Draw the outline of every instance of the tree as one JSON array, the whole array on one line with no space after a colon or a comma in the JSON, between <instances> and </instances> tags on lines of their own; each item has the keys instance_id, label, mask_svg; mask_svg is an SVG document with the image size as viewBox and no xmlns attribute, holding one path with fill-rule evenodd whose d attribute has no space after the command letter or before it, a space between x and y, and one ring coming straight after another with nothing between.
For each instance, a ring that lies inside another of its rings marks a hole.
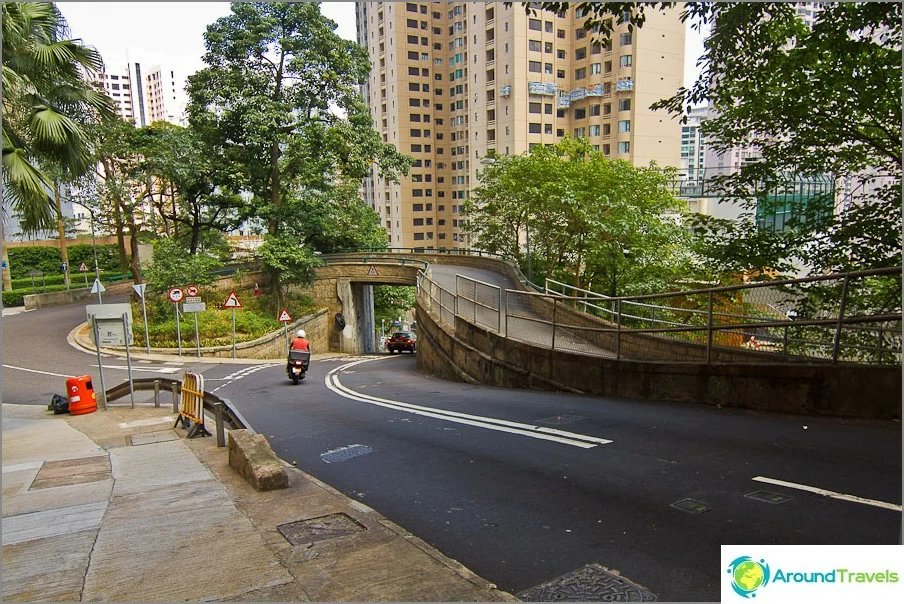
<instances>
[{"instance_id":1,"label":"tree","mask_svg":"<svg viewBox=\"0 0 904 604\"><path fill-rule=\"evenodd\" d=\"M266 222L269 234L280 239L285 231L295 230L296 239L311 233L299 233L291 221L299 215L294 205L335 198L329 193L346 178L351 178L376 161L389 176L407 169L408 161L390 145L382 143L372 125L372 121L354 86L362 83L371 69L365 49L334 34L335 23L320 14L318 3L232 3L232 14L210 25L205 35L207 67L189 78L189 117L192 127L204 132L213 148L243 168L247 186L254 195L253 206L256 215ZM273 273L273 284L279 292L279 273Z\"/></svg>"},{"instance_id":2,"label":"tree","mask_svg":"<svg viewBox=\"0 0 904 604\"><path fill-rule=\"evenodd\" d=\"M585 139L566 139L553 147L535 147L529 154L499 158L480 174L481 183L464 206L478 247L511 255L521 262L529 258L548 277L563 280L581 288L595 287L612 296L653 291L673 282L683 269L687 270L690 240L681 222L682 203L669 192L668 184L674 176L674 169L661 169L655 166L635 167L623 160L611 160L592 148ZM522 252L519 241L522 229L525 235L526 250Z\"/></svg>"},{"instance_id":3,"label":"tree","mask_svg":"<svg viewBox=\"0 0 904 604\"><path fill-rule=\"evenodd\" d=\"M611 34L613 23L629 23L631 27L643 27L645 10L671 10L681 5L680 20L713 27L699 62L702 74L692 87L651 105L678 115L691 107L709 101L716 115L701 126L705 138L717 151L740 145L755 147L763 158L745 166L739 173L718 180L723 200L740 201L750 210L744 222L705 231L714 254L737 252L739 238L745 238L752 255L766 263L757 268L787 268L797 260L816 272L899 265L901 261L901 71L900 67L902 4L862 2L820 3L811 29L797 15L794 3L626 2L542 2L541 8L559 13L571 6L588 18L584 26L605 39ZM890 177L887 186L853 201L847 209L820 213L806 200L793 209L796 216L783 234L764 234L756 225L756 210L769 213L771 193L794 183L794 179L826 176L847 176L864 182L878 175Z\"/></svg>"},{"instance_id":4,"label":"tree","mask_svg":"<svg viewBox=\"0 0 904 604\"><path fill-rule=\"evenodd\" d=\"M88 83L88 74L97 71L102 65L100 56L94 49L68 37L68 27L57 7L51 3L26 3L4 2L2 6L3 106L2 134L3 196L3 212L11 208L21 216L23 229L32 232L55 226L56 207L52 197L53 185L41 166L55 167L69 179L89 171L92 161L91 149L83 124L98 115L112 115L112 100ZM3 288L10 288L8 271L3 273ZM3 240L3 258L7 259L4 233Z\"/></svg>"},{"instance_id":5,"label":"tree","mask_svg":"<svg viewBox=\"0 0 904 604\"><path fill-rule=\"evenodd\" d=\"M184 287L187 282L196 285L212 285L216 279L211 273L221 266L216 259L204 254L190 254L187 249L176 241L163 237L154 242L154 261L147 272L147 281L151 289L160 292L168 291L171 287Z\"/></svg>"},{"instance_id":6,"label":"tree","mask_svg":"<svg viewBox=\"0 0 904 604\"><path fill-rule=\"evenodd\" d=\"M187 230L189 253L196 254L205 231L228 231L240 225L244 217L244 203L238 193L241 183L237 168L214 152L198 134L192 130L164 122L157 122L136 132L136 143L141 156L138 170L145 173L143 178L148 184L146 195L166 225L165 233L174 237L178 236L178 225L184 226Z\"/></svg>"}]
</instances>

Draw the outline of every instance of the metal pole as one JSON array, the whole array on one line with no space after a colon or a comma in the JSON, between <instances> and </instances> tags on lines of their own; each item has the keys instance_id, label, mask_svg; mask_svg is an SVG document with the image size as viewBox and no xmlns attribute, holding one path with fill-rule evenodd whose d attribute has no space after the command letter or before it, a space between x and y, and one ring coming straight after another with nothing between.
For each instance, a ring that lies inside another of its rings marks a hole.
<instances>
[{"instance_id":1,"label":"metal pole","mask_svg":"<svg viewBox=\"0 0 904 604\"><path fill-rule=\"evenodd\" d=\"M92 233L92 245L95 268L96 279L100 284L99 275L99 266L97 257L96 242L95 230L94 225L94 211L89 208L88 207L91 219L90 221ZM98 302L102 303L100 288L98 288Z\"/></svg>"},{"instance_id":2,"label":"metal pole","mask_svg":"<svg viewBox=\"0 0 904 604\"><path fill-rule=\"evenodd\" d=\"M101 389L101 394L102 408L106 411L106 391L104 383L103 372L99 340L99 333L97 323L96 316L92 315L92 326L98 361L98 365L100 377Z\"/></svg>"},{"instance_id":3,"label":"metal pole","mask_svg":"<svg viewBox=\"0 0 904 604\"><path fill-rule=\"evenodd\" d=\"M177 342L178 356L182 357L181 356L181 342L180 323L179 316L178 303L174 303L175 316L177 336Z\"/></svg>"},{"instance_id":4,"label":"metal pole","mask_svg":"<svg viewBox=\"0 0 904 604\"><path fill-rule=\"evenodd\" d=\"M833 345L833 363L837 365L840 349L840 344L841 332L843 325L843 320L845 309L850 277L846 275L843 282L842 292L838 316L838 320Z\"/></svg>"},{"instance_id":5,"label":"metal pole","mask_svg":"<svg viewBox=\"0 0 904 604\"><path fill-rule=\"evenodd\" d=\"M220 447L225 447L224 412L223 408L224 406L223 402L219 402L214 404L217 446Z\"/></svg>"},{"instance_id":6,"label":"metal pole","mask_svg":"<svg viewBox=\"0 0 904 604\"><path fill-rule=\"evenodd\" d=\"M236 358L236 339L235 318L235 308L232 308L232 359Z\"/></svg>"},{"instance_id":7,"label":"metal pole","mask_svg":"<svg viewBox=\"0 0 904 604\"><path fill-rule=\"evenodd\" d=\"M706 362L707 364L711 362L711 358L713 337L713 292L709 292L708 297L708 312L707 331Z\"/></svg>"},{"instance_id":8,"label":"metal pole","mask_svg":"<svg viewBox=\"0 0 904 604\"><path fill-rule=\"evenodd\" d=\"M552 329L552 337L551 350L555 350L556 328L557 303L557 300L555 297L553 300Z\"/></svg>"},{"instance_id":9,"label":"metal pole","mask_svg":"<svg viewBox=\"0 0 904 604\"><path fill-rule=\"evenodd\" d=\"M86 271L82 274L84 274L85 284L86 289L88 286L87 271Z\"/></svg>"},{"instance_id":10,"label":"metal pole","mask_svg":"<svg viewBox=\"0 0 904 604\"><path fill-rule=\"evenodd\" d=\"M881 364L882 360L882 347L884 331L882 328L879 328L877 332L878 333L877 342L877 347L876 351L877 355L877 360L876 358L877 363Z\"/></svg>"},{"instance_id":11,"label":"metal pole","mask_svg":"<svg viewBox=\"0 0 904 604\"><path fill-rule=\"evenodd\" d=\"M155 408L159 408L160 406L159 396L160 392L160 380L156 379L154 383L154 396Z\"/></svg>"},{"instance_id":12,"label":"metal pole","mask_svg":"<svg viewBox=\"0 0 904 604\"><path fill-rule=\"evenodd\" d=\"M149 355L150 353L149 335L148 326L146 308L145 296L143 294L141 297L143 318L144 324L144 328L146 343L146 350Z\"/></svg>"},{"instance_id":13,"label":"metal pole","mask_svg":"<svg viewBox=\"0 0 904 604\"><path fill-rule=\"evenodd\" d=\"M195 336L196 342L197 357L199 358L201 357L200 348L199 332L198 325L197 312L193 313L194 317Z\"/></svg>"},{"instance_id":14,"label":"metal pole","mask_svg":"<svg viewBox=\"0 0 904 604\"><path fill-rule=\"evenodd\" d=\"M288 330L288 322L284 322L284 327L286 346L287 352L286 354L288 355L290 345L289 341Z\"/></svg>"},{"instance_id":15,"label":"metal pole","mask_svg":"<svg viewBox=\"0 0 904 604\"><path fill-rule=\"evenodd\" d=\"M616 353L616 358L618 361L621 357L621 304L622 300L618 300L616 304L617 304L617 330Z\"/></svg>"},{"instance_id":16,"label":"metal pole","mask_svg":"<svg viewBox=\"0 0 904 604\"><path fill-rule=\"evenodd\" d=\"M788 351L788 326L784 326L783 331L783 355L787 357Z\"/></svg>"},{"instance_id":17,"label":"metal pole","mask_svg":"<svg viewBox=\"0 0 904 604\"><path fill-rule=\"evenodd\" d=\"M131 408L135 409L133 378L129 343L131 330L128 321L128 313L123 313L122 317L123 321L126 352L130 391Z\"/></svg>"}]
</instances>

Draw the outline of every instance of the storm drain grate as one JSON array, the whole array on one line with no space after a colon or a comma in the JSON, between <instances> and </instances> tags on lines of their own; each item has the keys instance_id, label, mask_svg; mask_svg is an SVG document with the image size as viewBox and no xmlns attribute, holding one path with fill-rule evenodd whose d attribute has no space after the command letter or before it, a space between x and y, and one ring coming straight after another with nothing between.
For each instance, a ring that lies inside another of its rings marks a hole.
<instances>
[{"instance_id":1,"label":"storm drain grate","mask_svg":"<svg viewBox=\"0 0 904 604\"><path fill-rule=\"evenodd\" d=\"M792 497L769 491L757 491L745 495L745 497L772 504L779 504L784 503L792 499Z\"/></svg>"},{"instance_id":2,"label":"storm drain grate","mask_svg":"<svg viewBox=\"0 0 904 604\"><path fill-rule=\"evenodd\" d=\"M533 423L544 425L553 426L559 426L574 423L586 419L586 417L575 415L564 414L537 420Z\"/></svg>"},{"instance_id":3,"label":"storm drain grate","mask_svg":"<svg viewBox=\"0 0 904 604\"><path fill-rule=\"evenodd\" d=\"M329 451L320 455L321 459L327 463L335 463L345 461L349 459L371 453L373 449L367 446L358 444L354 444Z\"/></svg>"},{"instance_id":4,"label":"storm drain grate","mask_svg":"<svg viewBox=\"0 0 904 604\"><path fill-rule=\"evenodd\" d=\"M597 601L616 602L648 602L658 600L655 594L596 563L587 565L572 572L517 594L519 600L531 602L593 602Z\"/></svg>"},{"instance_id":5,"label":"storm drain grate","mask_svg":"<svg viewBox=\"0 0 904 604\"><path fill-rule=\"evenodd\" d=\"M688 513L699 514L706 512L712 509L712 507L700 501L689 498L685 498L669 505L675 508Z\"/></svg>"},{"instance_id":6,"label":"storm drain grate","mask_svg":"<svg viewBox=\"0 0 904 604\"><path fill-rule=\"evenodd\" d=\"M345 536L365 531L365 527L344 513L336 513L325 516L278 525L276 529L293 545L301 545Z\"/></svg>"}]
</instances>

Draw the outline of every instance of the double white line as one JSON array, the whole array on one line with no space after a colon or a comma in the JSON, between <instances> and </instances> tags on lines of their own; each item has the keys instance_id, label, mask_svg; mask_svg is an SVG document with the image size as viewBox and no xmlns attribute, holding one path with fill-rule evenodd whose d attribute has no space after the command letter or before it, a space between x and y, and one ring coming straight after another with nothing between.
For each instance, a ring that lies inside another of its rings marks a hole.
<instances>
[{"instance_id":1,"label":"double white line","mask_svg":"<svg viewBox=\"0 0 904 604\"><path fill-rule=\"evenodd\" d=\"M326 387L344 398L427 417L544 440L560 443L582 448L592 448L598 445L611 443L611 440L539 426L427 407L361 394L341 384L339 380L339 373L358 364L380 359L371 358L350 363L341 366L329 372L325 378Z\"/></svg>"}]
</instances>

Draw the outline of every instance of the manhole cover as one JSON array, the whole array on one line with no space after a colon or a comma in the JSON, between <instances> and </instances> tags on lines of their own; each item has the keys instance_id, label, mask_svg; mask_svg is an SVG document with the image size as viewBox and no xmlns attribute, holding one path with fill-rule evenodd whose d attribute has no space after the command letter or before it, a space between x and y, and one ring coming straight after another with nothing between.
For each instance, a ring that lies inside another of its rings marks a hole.
<instances>
[{"instance_id":1,"label":"manhole cover","mask_svg":"<svg viewBox=\"0 0 904 604\"><path fill-rule=\"evenodd\" d=\"M706 512L713 508L709 505L697 500L686 498L671 504L671 506L682 511L694 514L698 514Z\"/></svg>"},{"instance_id":2,"label":"manhole cover","mask_svg":"<svg viewBox=\"0 0 904 604\"><path fill-rule=\"evenodd\" d=\"M572 572L517 594L517 597L523 601L536 602L591 602L596 601L619 602L633 602L656 601L657 597L653 593L598 564L590 564Z\"/></svg>"},{"instance_id":3,"label":"manhole cover","mask_svg":"<svg viewBox=\"0 0 904 604\"><path fill-rule=\"evenodd\" d=\"M95 482L111 478L111 467L108 455L55 461L45 461L29 488L31 490L88 483Z\"/></svg>"},{"instance_id":4,"label":"manhole cover","mask_svg":"<svg viewBox=\"0 0 904 604\"><path fill-rule=\"evenodd\" d=\"M572 415L564 414L537 420L533 423L544 425L553 426L559 426L574 423L587 418L585 417L576 415Z\"/></svg>"},{"instance_id":5,"label":"manhole cover","mask_svg":"<svg viewBox=\"0 0 904 604\"><path fill-rule=\"evenodd\" d=\"M373 451L370 447L358 444L354 444L329 451L320 455L321 459L327 463L335 463L344 461L359 456L368 454Z\"/></svg>"},{"instance_id":6,"label":"manhole cover","mask_svg":"<svg viewBox=\"0 0 904 604\"><path fill-rule=\"evenodd\" d=\"M758 491L745 495L745 497L773 504L780 504L788 501L792 499L792 497L769 491Z\"/></svg>"},{"instance_id":7,"label":"manhole cover","mask_svg":"<svg viewBox=\"0 0 904 604\"><path fill-rule=\"evenodd\" d=\"M178 437L174 431L170 430L162 432L156 432L140 434L134 434L130 436L131 445L136 446L164 442L178 439Z\"/></svg>"},{"instance_id":8,"label":"manhole cover","mask_svg":"<svg viewBox=\"0 0 904 604\"><path fill-rule=\"evenodd\" d=\"M350 517L343 513L337 513L311 519L278 525L276 529L293 545L300 545L345 536L366 530L366 528Z\"/></svg>"}]
</instances>

